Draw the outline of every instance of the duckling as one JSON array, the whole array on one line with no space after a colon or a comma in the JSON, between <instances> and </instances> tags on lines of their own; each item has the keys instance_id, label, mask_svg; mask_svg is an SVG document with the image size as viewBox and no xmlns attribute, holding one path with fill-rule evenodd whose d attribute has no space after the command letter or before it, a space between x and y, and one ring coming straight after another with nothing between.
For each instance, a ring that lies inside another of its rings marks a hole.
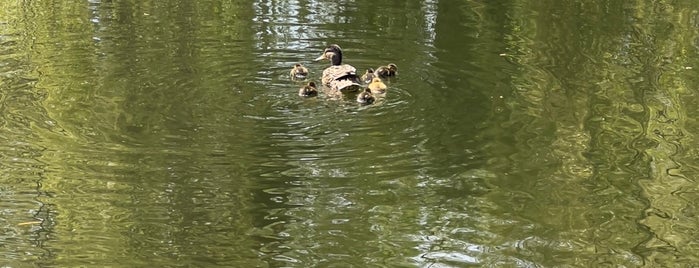
<instances>
[{"instance_id":1,"label":"duckling","mask_svg":"<svg viewBox=\"0 0 699 268\"><path fill-rule=\"evenodd\" d=\"M369 88L366 88L365 90L357 95L357 102L358 102L362 104L370 104L374 102L375 100L375 98Z\"/></svg>"},{"instance_id":2,"label":"duckling","mask_svg":"<svg viewBox=\"0 0 699 268\"><path fill-rule=\"evenodd\" d=\"M387 86L383 83L381 79L377 77L375 77L370 81L372 82L368 85L368 89L370 89L372 93L385 93L387 88Z\"/></svg>"},{"instance_id":3,"label":"duckling","mask_svg":"<svg viewBox=\"0 0 699 268\"><path fill-rule=\"evenodd\" d=\"M302 64L298 63L294 65L295 66L291 69L290 74L291 78L294 79L305 79L309 72L308 71Z\"/></svg>"},{"instance_id":4,"label":"duckling","mask_svg":"<svg viewBox=\"0 0 699 268\"><path fill-rule=\"evenodd\" d=\"M385 78L395 76L397 72L397 67L395 64L391 63L386 66L382 66L378 67L375 71L375 74L382 78Z\"/></svg>"},{"instance_id":5,"label":"duckling","mask_svg":"<svg viewBox=\"0 0 699 268\"><path fill-rule=\"evenodd\" d=\"M368 68L365 73L366 74L362 75L361 79L363 83L370 83L375 76L373 68Z\"/></svg>"},{"instance_id":6,"label":"duckling","mask_svg":"<svg viewBox=\"0 0 699 268\"><path fill-rule=\"evenodd\" d=\"M316 88L316 84L312 81L311 80L308 84L300 88L299 91L298 95L302 97L310 97L317 96L318 94L318 92Z\"/></svg>"},{"instance_id":7,"label":"duckling","mask_svg":"<svg viewBox=\"0 0 699 268\"><path fill-rule=\"evenodd\" d=\"M332 65L329 67L323 70L321 80L323 84L329 87L333 90L337 90L341 92L356 92L361 88L360 81L360 77L356 75L356 68L348 64L342 64L342 52L340 47L334 43L325 48L322 55L314 60L318 61L326 59L331 61Z\"/></svg>"}]
</instances>

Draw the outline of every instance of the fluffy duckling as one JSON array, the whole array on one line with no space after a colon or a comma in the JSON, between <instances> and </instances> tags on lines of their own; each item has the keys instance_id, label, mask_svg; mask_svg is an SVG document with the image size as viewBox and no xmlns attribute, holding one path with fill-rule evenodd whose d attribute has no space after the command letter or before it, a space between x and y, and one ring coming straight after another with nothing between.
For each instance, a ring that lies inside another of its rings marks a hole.
<instances>
[{"instance_id":1,"label":"fluffy duckling","mask_svg":"<svg viewBox=\"0 0 699 268\"><path fill-rule=\"evenodd\" d=\"M322 55L314 60L318 61L326 59L331 61L331 66L323 70L321 80L323 84L329 87L333 90L337 90L341 92L356 92L361 88L360 81L360 77L356 75L356 68L348 64L342 64L342 52L340 46L333 44L325 48Z\"/></svg>"},{"instance_id":2,"label":"fluffy duckling","mask_svg":"<svg viewBox=\"0 0 699 268\"><path fill-rule=\"evenodd\" d=\"M385 78L395 76L397 72L397 67L395 64L391 63L386 66L382 66L378 67L375 71L375 74L379 76L377 77Z\"/></svg>"},{"instance_id":3,"label":"fluffy duckling","mask_svg":"<svg viewBox=\"0 0 699 268\"><path fill-rule=\"evenodd\" d=\"M372 93L385 93L387 88L387 86L383 83L381 79L377 77L375 77L370 81L372 82L368 85L368 89L370 89Z\"/></svg>"},{"instance_id":4,"label":"fluffy duckling","mask_svg":"<svg viewBox=\"0 0 699 268\"><path fill-rule=\"evenodd\" d=\"M299 91L298 95L302 97L311 97L319 95L316 87L316 84L312 81L310 82L308 82L308 84L300 88Z\"/></svg>"},{"instance_id":5,"label":"fluffy duckling","mask_svg":"<svg viewBox=\"0 0 699 268\"><path fill-rule=\"evenodd\" d=\"M308 71L302 64L298 63L294 65L295 66L291 69L290 74L291 78L294 79L305 79L307 76L309 72Z\"/></svg>"},{"instance_id":6,"label":"fluffy duckling","mask_svg":"<svg viewBox=\"0 0 699 268\"><path fill-rule=\"evenodd\" d=\"M357 95L357 102L358 102L362 104L370 104L374 102L375 100L375 98L369 88L366 88L365 90Z\"/></svg>"},{"instance_id":7,"label":"fluffy duckling","mask_svg":"<svg viewBox=\"0 0 699 268\"><path fill-rule=\"evenodd\" d=\"M374 73L374 69L372 68L368 68L364 74L362 75L361 80L364 83L371 83L372 79L375 77L376 77Z\"/></svg>"}]
</instances>

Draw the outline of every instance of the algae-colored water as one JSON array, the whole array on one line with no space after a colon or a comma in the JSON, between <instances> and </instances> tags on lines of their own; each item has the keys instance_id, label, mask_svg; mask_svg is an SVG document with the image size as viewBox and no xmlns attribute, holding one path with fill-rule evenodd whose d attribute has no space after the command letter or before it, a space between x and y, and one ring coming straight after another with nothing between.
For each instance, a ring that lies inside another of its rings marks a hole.
<instances>
[{"instance_id":1,"label":"algae-colored water","mask_svg":"<svg viewBox=\"0 0 699 268\"><path fill-rule=\"evenodd\" d=\"M402 1L34 1L0 1L0 267L644 267L692 266L699 262L699 213L697 92L699 1ZM386 81L388 92L371 105L358 105L351 96L299 98L296 91L305 81L289 81L288 72L295 63L305 64L316 82L328 63L311 61L331 42L342 46L345 62L363 70L392 62L399 66L398 77Z\"/></svg>"}]
</instances>

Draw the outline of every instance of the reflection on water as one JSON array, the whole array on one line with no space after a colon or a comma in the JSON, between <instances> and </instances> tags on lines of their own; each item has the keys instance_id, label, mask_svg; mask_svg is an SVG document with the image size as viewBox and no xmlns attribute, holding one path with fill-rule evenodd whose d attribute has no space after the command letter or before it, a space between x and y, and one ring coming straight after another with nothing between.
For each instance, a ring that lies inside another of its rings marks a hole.
<instances>
[{"instance_id":1,"label":"reflection on water","mask_svg":"<svg viewBox=\"0 0 699 268\"><path fill-rule=\"evenodd\" d=\"M581 1L515 1L508 4L467 1L371 1L331 2L327 1L121 2L97 0L63 5L44 2L0 2L0 167L1 240L6 242L0 264L8 267L121 265L257 267L394 266L450 267L667 266L696 264L695 178L695 103L696 5L691 2L585 4ZM388 93L372 105L358 105L351 96L300 98L295 94L304 81L289 81L288 70L297 62L309 67L314 80L328 63L312 61L329 42L342 45L346 62L362 70L393 62L399 66L399 76L388 80Z\"/></svg>"}]
</instances>

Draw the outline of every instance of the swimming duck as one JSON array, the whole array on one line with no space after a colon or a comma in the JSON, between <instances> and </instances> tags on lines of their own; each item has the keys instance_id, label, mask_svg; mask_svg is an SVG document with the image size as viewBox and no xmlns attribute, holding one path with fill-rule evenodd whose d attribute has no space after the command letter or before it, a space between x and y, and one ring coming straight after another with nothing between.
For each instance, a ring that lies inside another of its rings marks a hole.
<instances>
[{"instance_id":1,"label":"swimming duck","mask_svg":"<svg viewBox=\"0 0 699 268\"><path fill-rule=\"evenodd\" d=\"M291 69L290 74L291 78L294 79L305 79L309 72L302 64L298 63L294 65L295 66Z\"/></svg>"},{"instance_id":2,"label":"swimming duck","mask_svg":"<svg viewBox=\"0 0 699 268\"><path fill-rule=\"evenodd\" d=\"M365 73L361 78L362 82L366 83L370 83L375 76L373 68L368 68Z\"/></svg>"},{"instance_id":3,"label":"swimming duck","mask_svg":"<svg viewBox=\"0 0 699 268\"><path fill-rule=\"evenodd\" d=\"M300 88L299 91L298 95L304 97L308 97L317 96L318 94L318 92L316 88L316 84L312 81L310 82L308 82L308 84Z\"/></svg>"},{"instance_id":4,"label":"swimming duck","mask_svg":"<svg viewBox=\"0 0 699 268\"><path fill-rule=\"evenodd\" d=\"M395 64L391 63L386 66L381 66L376 69L374 73L380 77L383 78L391 77L396 75L397 71L397 67Z\"/></svg>"},{"instance_id":5,"label":"swimming duck","mask_svg":"<svg viewBox=\"0 0 699 268\"><path fill-rule=\"evenodd\" d=\"M368 85L368 89L370 89L372 93L385 93L387 88L387 86L383 83L381 79L377 77L375 77L370 81L372 82Z\"/></svg>"},{"instance_id":6,"label":"swimming duck","mask_svg":"<svg viewBox=\"0 0 699 268\"><path fill-rule=\"evenodd\" d=\"M374 102L375 100L375 98L369 88L366 88L365 90L357 95L357 102L364 104L370 104Z\"/></svg>"},{"instance_id":7,"label":"swimming duck","mask_svg":"<svg viewBox=\"0 0 699 268\"><path fill-rule=\"evenodd\" d=\"M360 79L356 74L356 69L352 66L348 64L342 64L342 52L340 46L333 44L325 48L322 55L314 60L317 61L326 59L331 61L332 65L324 70L322 74L321 80L323 84L329 87L333 90L337 90L343 92L356 92L361 88Z\"/></svg>"}]
</instances>

